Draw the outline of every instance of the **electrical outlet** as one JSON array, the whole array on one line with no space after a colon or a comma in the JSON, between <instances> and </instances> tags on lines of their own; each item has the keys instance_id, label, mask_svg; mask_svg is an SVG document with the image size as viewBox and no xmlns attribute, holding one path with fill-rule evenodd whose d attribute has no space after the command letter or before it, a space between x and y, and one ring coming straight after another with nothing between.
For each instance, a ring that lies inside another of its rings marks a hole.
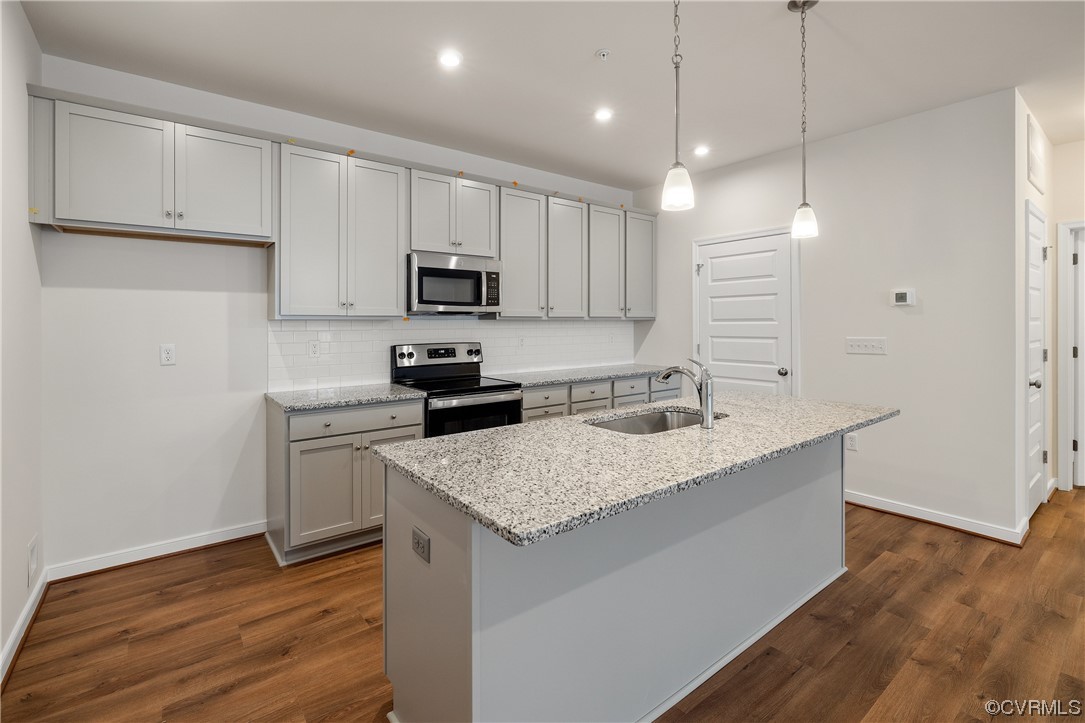
<instances>
[{"instance_id":1,"label":"electrical outlet","mask_svg":"<svg viewBox=\"0 0 1085 723\"><path fill-rule=\"evenodd\" d=\"M308 341L308 357L313 358L320 358L320 342L316 340Z\"/></svg>"},{"instance_id":2,"label":"electrical outlet","mask_svg":"<svg viewBox=\"0 0 1085 723\"><path fill-rule=\"evenodd\" d=\"M176 355L175 344L171 343L160 344L160 365L164 366L175 365L176 363Z\"/></svg>"},{"instance_id":3,"label":"electrical outlet","mask_svg":"<svg viewBox=\"0 0 1085 723\"><path fill-rule=\"evenodd\" d=\"M426 563L430 563L430 538L417 528L412 528L412 547L416 554L423 559Z\"/></svg>"},{"instance_id":4,"label":"electrical outlet","mask_svg":"<svg viewBox=\"0 0 1085 723\"><path fill-rule=\"evenodd\" d=\"M887 355L887 337L846 337L846 354Z\"/></svg>"},{"instance_id":5,"label":"electrical outlet","mask_svg":"<svg viewBox=\"0 0 1085 723\"><path fill-rule=\"evenodd\" d=\"M38 568L38 538L35 533L28 544L27 588L29 588L35 578Z\"/></svg>"},{"instance_id":6,"label":"electrical outlet","mask_svg":"<svg viewBox=\"0 0 1085 723\"><path fill-rule=\"evenodd\" d=\"M845 450L852 451L858 452L859 448L858 437L856 433L850 433L845 435Z\"/></svg>"}]
</instances>

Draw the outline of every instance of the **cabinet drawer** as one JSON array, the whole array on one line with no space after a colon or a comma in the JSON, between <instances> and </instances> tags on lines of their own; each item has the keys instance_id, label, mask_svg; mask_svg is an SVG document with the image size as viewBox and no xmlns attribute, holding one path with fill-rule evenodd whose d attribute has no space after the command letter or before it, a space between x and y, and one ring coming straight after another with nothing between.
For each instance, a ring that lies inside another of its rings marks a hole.
<instances>
[{"instance_id":1,"label":"cabinet drawer","mask_svg":"<svg viewBox=\"0 0 1085 723\"><path fill-rule=\"evenodd\" d=\"M531 409L546 406L550 406L569 403L569 386L555 386L523 390L523 409Z\"/></svg>"},{"instance_id":2,"label":"cabinet drawer","mask_svg":"<svg viewBox=\"0 0 1085 723\"><path fill-rule=\"evenodd\" d=\"M614 398L614 406L615 408L639 404L644 404L648 402L649 398L648 392L644 392L637 395L618 397Z\"/></svg>"},{"instance_id":3,"label":"cabinet drawer","mask_svg":"<svg viewBox=\"0 0 1085 723\"><path fill-rule=\"evenodd\" d=\"M646 394L649 390L649 383L647 377L636 378L616 379L613 383L613 397L619 397Z\"/></svg>"},{"instance_id":4,"label":"cabinet drawer","mask_svg":"<svg viewBox=\"0 0 1085 723\"><path fill-rule=\"evenodd\" d=\"M571 401L575 403L600 399L608 399L611 395L611 381L604 381L602 382L594 382L573 384L571 388Z\"/></svg>"},{"instance_id":5,"label":"cabinet drawer","mask_svg":"<svg viewBox=\"0 0 1085 723\"><path fill-rule=\"evenodd\" d=\"M341 411L324 411L308 414L294 415L290 416L289 437L291 441L353 433L368 430L423 424L423 410L421 402L401 404L370 405Z\"/></svg>"},{"instance_id":6,"label":"cabinet drawer","mask_svg":"<svg viewBox=\"0 0 1085 723\"><path fill-rule=\"evenodd\" d=\"M537 408L529 410L525 410L523 414L523 421L526 422L538 421L567 416L568 412L568 407L564 404L554 406Z\"/></svg>"},{"instance_id":7,"label":"cabinet drawer","mask_svg":"<svg viewBox=\"0 0 1085 723\"><path fill-rule=\"evenodd\" d=\"M666 382L659 382L655 376L650 378L650 390L653 392L671 390L681 391L681 385L682 375L678 374L674 374Z\"/></svg>"},{"instance_id":8,"label":"cabinet drawer","mask_svg":"<svg viewBox=\"0 0 1085 723\"><path fill-rule=\"evenodd\" d=\"M654 402L678 399L681 395L680 389L673 389L675 390L651 391L651 401Z\"/></svg>"},{"instance_id":9,"label":"cabinet drawer","mask_svg":"<svg viewBox=\"0 0 1085 723\"><path fill-rule=\"evenodd\" d=\"M571 404L571 413L574 415L588 412L603 411L607 410L611 408L611 399L602 399Z\"/></svg>"}]
</instances>

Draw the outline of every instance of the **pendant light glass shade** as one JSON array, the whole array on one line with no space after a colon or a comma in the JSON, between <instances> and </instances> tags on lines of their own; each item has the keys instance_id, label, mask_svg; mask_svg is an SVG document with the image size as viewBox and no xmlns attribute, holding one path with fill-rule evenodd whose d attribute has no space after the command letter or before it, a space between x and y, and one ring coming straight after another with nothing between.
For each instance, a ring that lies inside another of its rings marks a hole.
<instances>
[{"instance_id":1,"label":"pendant light glass shade","mask_svg":"<svg viewBox=\"0 0 1085 723\"><path fill-rule=\"evenodd\" d=\"M676 162L668 172L663 186L661 209L667 211L675 211L688 210L694 208L694 193L690 174L683 164Z\"/></svg>"},{"instance_id":2,"label":"pendant light glass shade","mask_svg":"<svg viewBox=\"0 0 1085 723\"><path fill-rule=\"evenodd\" d=\"M800 239L818 237L818 226L815 214L809 203L802 203L798 208L794 218L791 233L792 237Z\"/></svg>"}]
</instances>

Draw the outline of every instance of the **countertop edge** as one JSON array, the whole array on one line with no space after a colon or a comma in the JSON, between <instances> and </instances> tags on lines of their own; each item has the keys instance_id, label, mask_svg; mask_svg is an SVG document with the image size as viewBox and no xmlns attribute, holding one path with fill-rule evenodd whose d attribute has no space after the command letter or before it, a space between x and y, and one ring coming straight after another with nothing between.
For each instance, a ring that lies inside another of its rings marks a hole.
<instances>
[{"instance_id":1,"label":"countertop edge","mask_svg":"<svg viewBox=\"0 0 1085 723\"><path fill-rule=\"evenodd\" d=\"M267 401L276 405L285 413L296 413L364 406L402 401L408 401L425 400L426 393L401 387L402 391L392 391L385 393L374 393L353 398L318 400L299 402L290 402L284 403L274 395L293 394L297 392L267 392L263 395Z\"/></svg>"},{"instance_id":2,"label":"countertop edge","mask_svg":"<svg viewBox=\"0 0 1085 723\"><path fill-rule=\"evenodd\" d=\"M883 414L780 448L708 473L673 483L665 487L626 500L593 510L526 532L518 532L501 525L491 518L475 510L404 466L385 457L379 448L373 450L375 455L388 466L394 469L419 486L512 544L521 547L529 545L673 495L786 455L892 418L900 415L900 409L892 409Z\"/></svg>"}]
</instances>

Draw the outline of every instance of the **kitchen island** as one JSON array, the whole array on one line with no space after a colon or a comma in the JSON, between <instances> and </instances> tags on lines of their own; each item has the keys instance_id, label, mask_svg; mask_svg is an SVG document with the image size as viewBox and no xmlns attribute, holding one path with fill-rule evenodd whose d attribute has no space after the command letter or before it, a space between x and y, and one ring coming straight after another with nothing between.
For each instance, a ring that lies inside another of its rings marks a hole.
<instances>
[{"instance_id":1,"label":"kitchen island","mask_svg":"<svg viewBox=\"0 0 1085 723\"><path fill-rule=\"evenodd\" d=\"M843 435L898 414L888 408L724 392L718 395L716 412L726 414L711 431L695 426L644 436L625 434L589 424L652 410L698 410L695 398L385 446L376 453L388 465L385 528L385 667L394 689L394 719L404 722L427 720L632 720L655 718L843 572Z\"/></svg>"}]
</instances>

